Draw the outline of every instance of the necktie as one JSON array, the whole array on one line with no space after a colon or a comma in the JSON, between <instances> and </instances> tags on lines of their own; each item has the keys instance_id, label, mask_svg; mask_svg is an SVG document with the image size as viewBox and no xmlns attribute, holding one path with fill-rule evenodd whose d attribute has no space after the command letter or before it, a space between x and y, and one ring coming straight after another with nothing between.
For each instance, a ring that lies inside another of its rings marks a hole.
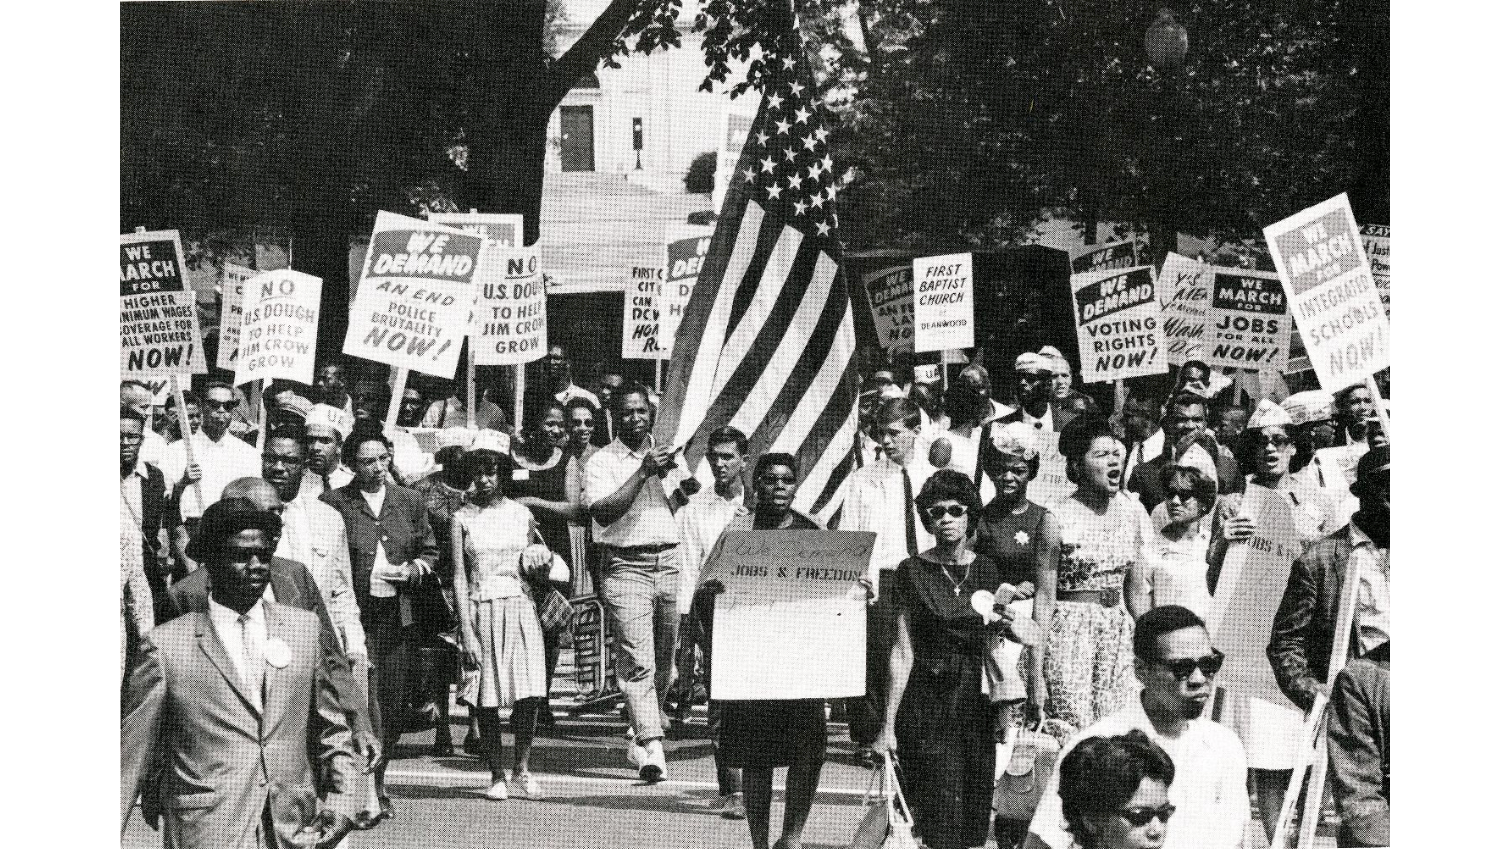
<instances>
[{"instance_id":1,"label":"necktie","mask_svg":"<svg viewBox=\"0 0 1510 849\"><path fill-rule=\"evenodd\" d=\"M903 506L904 514L903 519L906 537L906 545L910 556L914 556L918 553L916 532L913 521L915 508L913 503L914 495L909 475L907 469L903 466L902 473L904 502Z\"/></svg>"},{"instance_id":2,"label":"necktie","mask_svg":"<svg viewBox=\"0 0 1510 849\"><path fill-rule=\"evenodd\" d=\"M254 638L254 634L251 628L249 614L243 614L237 619L241 632L244 683L252 695L254 703L260 712L262 706L263 668L262 646Z\"/></svg>"}]
</instances>

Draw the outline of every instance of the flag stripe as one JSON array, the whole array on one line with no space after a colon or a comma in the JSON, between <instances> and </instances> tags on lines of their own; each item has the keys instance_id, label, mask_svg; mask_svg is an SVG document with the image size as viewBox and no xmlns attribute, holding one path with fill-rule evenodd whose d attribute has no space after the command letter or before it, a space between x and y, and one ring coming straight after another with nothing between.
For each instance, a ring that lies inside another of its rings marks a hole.
<instances>
[{"instance_id":1,"label":"flag stripe","mask_svg":"<svg viewBox=\"0 0 1510 849\"><path fill-rule=\"evenodd\" d=\"M711 391L712 395L717 395L744 359L760 332L786 282L803 239L801 233L789 227L783 226L764 266L755 295L739 320L738 327L727 339L719 358L719 365Z\"/></svg>"},{"instance_id":2,"label":"flag stripe","mask_svg":"<svg viewBox=\"0 0 1510 849\"><path fill-rule=\"evenodd\" d=\"M798 490L795 501L808 506L813 511L820 511L827 506L846 477L852 461L854 434L857 424L857 411L851 409L834 438L830 440L817 460L808 471Z\"/></svg>"}]
</instances>

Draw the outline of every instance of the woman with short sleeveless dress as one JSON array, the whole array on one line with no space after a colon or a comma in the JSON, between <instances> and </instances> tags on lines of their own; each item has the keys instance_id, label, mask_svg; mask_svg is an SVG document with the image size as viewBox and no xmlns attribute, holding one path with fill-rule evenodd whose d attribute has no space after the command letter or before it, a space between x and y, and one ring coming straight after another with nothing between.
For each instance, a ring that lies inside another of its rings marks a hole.
<instances>
[{"instance_id":1,"label":"woman with short sleeveless dress","mask_svg":"<svg viewBox=\"0 0 1510 849\"><path fill-rule=\"evenodd\" d=\"M474 501L457 510L452 519L452 544L456 564L455 587L465 656L470 666L479 669L479 689L475 699L484 750L493 777L487 798L507 800L510 772L504 768L500 708L515 707L511 721L515 750L513 779L528 798L539 797L540 787L530 771L529 761L539 704L547 695L544 642L528 580L536 570L549 569L551 556L546 546L531 543L536 524L528 509L505 497L503 482L513 469L507 455L501 451L486 448L469 451L464 457L474 488Z\"/></svg>"},{"instance_id":2,"label":"woman with short sleeveless dress","mask_svg":"<svg viewBox=\"0 0 1510 849\"><path fill-rule=\"evenodd\" d=\"M1132 638L1134 619L1149 608L1147 594L1135 591L1147 584L1154 529L1140 502L1119 492L1125 452L1106 421L1082 416L1069 424L1061 435L1060 448L1066 459L1066 474L1078 489L1049 507L1060 523L1061 541L1053 609L1048 638L1044 676L1048 691L1046 714L1050 722L1046 730L1063 738L1124 707L1138 692L1133 672Z\"/></svg>"}]
</instances>

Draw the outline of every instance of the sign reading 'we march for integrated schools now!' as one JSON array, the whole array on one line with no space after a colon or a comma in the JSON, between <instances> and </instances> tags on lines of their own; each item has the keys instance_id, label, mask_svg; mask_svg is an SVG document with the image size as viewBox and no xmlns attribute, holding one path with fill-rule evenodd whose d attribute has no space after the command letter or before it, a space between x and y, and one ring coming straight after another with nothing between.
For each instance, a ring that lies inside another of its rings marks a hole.
<instances>
[{"instance_id":1,"label":"sign reading 'we march for integrated schools now!'","mask_svg":"<svg viewBox=\"0 0 1510 849\"><path fill-rule=\"evenodd\" d=\"M342 353L447 379L454 375L461 346L469 329L469 321L476 292L475 281L483 241L481 237L436 224L380 210L377 217L351 311Z\"/></svg>"},{"instance_id":2,"label":"sign reading 'we march for integrated schools now!'","mask_svg":"<svg viewBox=\"0 0 1510 849\"><path fill-rule=\"evenodd\" d=\"M1087 382L1103 382L1166 372L1168 360L1152 266L1073 274L1071 281L1083 378Z\"/></svg>"},{"instance_id":3,"label":"sign reading 'we march for integrated schools now!'","mask_svg":"<svg viewBox=\"0 0 1510 849\"><path fill-rule=\"evenodd\" d=\"M195 297L184 276L185 265L179 232L174 230L120 234L120 372L122 377L139 378L146 375L203 374L207 369L202 347Z\"/></svg>"},{"instance_id":4,"label":"sign reading 'we march for integrated schools now!'","mask_svg":"<svg viewBox=\"0 0 1510 849\"><path fill-rule=\"evenodd\" d=\"M1305 345L1312 366L1323 389L1334 392L1361 381L1389 366L1389 322L1346 194L1336 196L1264 229L1265 238L1290 302L1290 309Z\"/></svg>"}]
</instances>

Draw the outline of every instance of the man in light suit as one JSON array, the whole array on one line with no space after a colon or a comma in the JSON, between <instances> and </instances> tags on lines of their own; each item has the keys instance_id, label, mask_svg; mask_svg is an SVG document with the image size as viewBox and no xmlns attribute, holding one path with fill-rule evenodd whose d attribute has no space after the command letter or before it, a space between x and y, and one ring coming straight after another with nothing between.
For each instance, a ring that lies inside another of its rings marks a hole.
<instances>
[{"instance_id":1,"label":"man in light suit","mask_svg":"<svg viewBox=\"0 0 1510 849\"><path fill-rule=\"evenodd\" d=\"M378 431L358 428L342 447L343 460L354 472L353 481L320 497L342 515L346 527L354 587L371 662L369 710L385 751L392 751L403 731L401 712L417 667L416 636L406 626L413 623L413 596L426 580L433 581L439 552L423 495L412 490L387 483L388 467L392 457L392 443ZM394 809L386 793L383 764L373 774L381 819L393 818Z\"/></svg>"},{"instance_id":2,"label":"man in light suit","mask_svg":"<svg viewBox=\"0 0 1510 849\"><path fill-rule=\"evenodd\" d=\"M356 773L350 730L319 648L319 617L309 612L265 600L274 540L282 522L243 498L217 501L206 510L188 554L207 569L211 588L207 612L189 613L153 630L143 641L143 658L132 673L123 707L121 735L121 820L123 833L138 793L157 797L165 846L171 849L288 849L335 846L352 827L350 792Z\"/></svg>"}]
</instances>

